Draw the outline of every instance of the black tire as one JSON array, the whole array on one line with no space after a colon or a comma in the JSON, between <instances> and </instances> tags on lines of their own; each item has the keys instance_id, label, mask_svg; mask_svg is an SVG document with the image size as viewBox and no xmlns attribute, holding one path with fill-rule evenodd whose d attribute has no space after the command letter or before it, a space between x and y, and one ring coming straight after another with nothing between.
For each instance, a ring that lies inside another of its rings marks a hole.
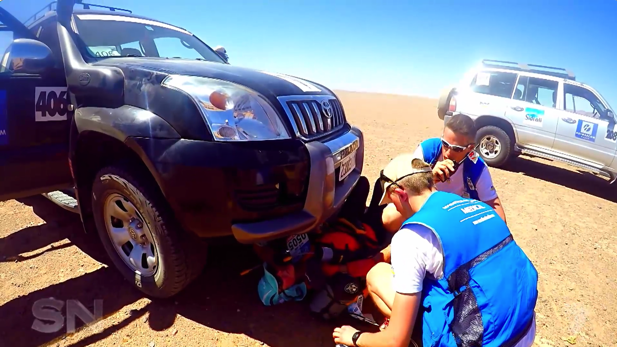
<instances>
[{"instance_id":1,"label":"black tire","mask_svg":"<svg viewBox=\"0 0 617 347\"><path fill-rule=\"evenodd\" d=\"M452 96L455 91L454 86L449 86L441 90L440 95L438 102L437 111L439 119L444 120L446 112L447 112L449 107L450 101Z\"/></svg>"},{"instance_id":2,"label":"black tire","mask_svg":"<svg viewBox=\"0 0 617 347\"><path fill-rule=\"evenodd\" d=\"M476 136L476 144L479 146L477 151L482 158L486 163L488 165L492 167L502 167L510 160L513 153L512 141L509 135L502 129L496 126L488 125L478 129ZM486 157L481 147L483 138L488 136L492 136L498 140L500 144L500 149L495 157Z\"/></svg>"},{"instance_id":3,"label":"black tire","mask_svg":"<svg viewBox=\"0 0 617 347\"><path fill-rule=\"evenodd\" d=\"M180 227L154 180L144 173L128 164L121 164L103 168L96 174L92 188L92 203L94 218L100 239L108 255L116 267L128 281L132 282L135 287L147 295L156 298L167 298L175 295L181 291L198 276L205 265L207 255L205 243ZM130 202L137 210L144 224L149 227L151 237L158 256L158 265L153 276L147 277L141 276L138 272L129 267L119 255L112 243L107 231L104 214L104 204L108 197L115 193L120 194Z\"/></svg>"}]
</instances>

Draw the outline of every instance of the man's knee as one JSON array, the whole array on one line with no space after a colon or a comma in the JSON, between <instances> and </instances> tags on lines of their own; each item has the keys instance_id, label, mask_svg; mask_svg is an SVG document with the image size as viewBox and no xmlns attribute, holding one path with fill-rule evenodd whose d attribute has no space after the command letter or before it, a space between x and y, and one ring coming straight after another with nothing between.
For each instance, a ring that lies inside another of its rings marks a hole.
<instances>
[{"instance_id":1,"label":"man's knee","mask_svg":"<svg viewBox=\"0 0 617 347\"><path fill-rule=\"evenodd\" d=\"M374 292L375 293L379 292L379 288L386 284L383 280L387 280L388 274L391 274L391 265L384 262L380 262L371 268L367 274L366 278L367 288L370 292Z\"/></svg>"}]
</instances>

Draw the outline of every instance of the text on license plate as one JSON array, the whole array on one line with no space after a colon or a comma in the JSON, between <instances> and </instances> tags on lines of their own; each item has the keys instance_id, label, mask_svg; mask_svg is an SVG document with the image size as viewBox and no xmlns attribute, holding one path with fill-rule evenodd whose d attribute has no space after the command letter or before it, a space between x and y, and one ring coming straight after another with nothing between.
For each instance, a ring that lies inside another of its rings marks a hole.
<instances>
[{"instance_id":1,"label":"text on license plate","mask_svg":"<svg viewBox=\"0 0 617 347\"><path fill-rule=\"evenodd\" d=\"M342 160L340 166L339 177L339 181L342 181L344 179L355 169L356 165L356 153L354 150L354 152Z\"/></svg>"},{"instance_id":2,"label":"text on license plate","mask_svg":"<svg viewBox=\"0 0 617 347\"><path fill-rule=\"evenodd\" d=\"M287 248L293 256L303 245L305 245L309 240L308 235L306 234L300 234L298 235L294 235L288 238L287 241Z\"/></svg>"}]
</instances>

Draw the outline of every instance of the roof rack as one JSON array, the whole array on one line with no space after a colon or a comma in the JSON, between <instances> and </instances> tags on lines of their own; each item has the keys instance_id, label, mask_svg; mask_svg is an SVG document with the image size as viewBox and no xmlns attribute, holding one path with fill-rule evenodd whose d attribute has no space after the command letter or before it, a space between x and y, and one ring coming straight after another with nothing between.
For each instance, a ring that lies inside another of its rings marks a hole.
<instances>
[{"instance_id":1,"label":"roof rack","mask_svg":"<svg viewBox=\"0 0 617 347\"><path fill-rule=\"evenodd\" d=\"M57 6L57 1L52 1L23 22L23 24L27 26L34 23L40 18L44 17L47 12L56 10L52 7L55 3ZM121 11L131 13L133 12L131 10L114 7L94 4L85 3L80 0L76 0L74 4L83 6L83 9L100 8L107 9L111 11ZM44 11L46 12L39 16L39 14Z\"/></svg>"},{"instance_id":2,"label":"roof rack","mask_svg":"<svg viewBox=\"0 0 617 347\"><path fill-rule=\"evenodd\" d=\"M556 77L564 78L575 81L576 77L572 71L562 68L547 66L532 64L521 63L506 61L483 59L482 64L487 67L493 67L506 69L510 70L521 71L525 71L549 75ZM535 68L541 68L539 69L533 69Z\"/></svg>"}]
</instances>

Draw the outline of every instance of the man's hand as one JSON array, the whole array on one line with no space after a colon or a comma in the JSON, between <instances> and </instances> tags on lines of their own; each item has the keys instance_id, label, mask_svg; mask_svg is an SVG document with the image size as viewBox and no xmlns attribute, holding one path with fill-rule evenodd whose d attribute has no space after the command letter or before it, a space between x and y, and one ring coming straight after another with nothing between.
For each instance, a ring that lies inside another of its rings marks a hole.
<instances>
[{"instance_id":1,"label":"man's hand","mask_svg":"<svg viewBox=\"0 0 617 347\"><path fill-rule=\"evenodd\" d=\"M353 334L358 330L350 326L346 325L334 329L333 334L334 342L337 344L341 344L349 346L354 346L354 344L352 340Z\"/></svg>"},{"instance_id":2,"label":"man's hand","mask_svg":"<svg viewBox=\"0 0 617 347\"><path fill-rule=\"evenodd\" d=\"M383 262L390 263L391 261L391 247L389 244L387 247L382 250L373 257L373 259L376 263Z\"/></svg>"},{"instance_id":3,"label":"man's hand","mask_svg":"<svg viewBox=\"0 0 617 347\"><path fill-rule=\"evenodd\" d=\"M361 347L403 347L409 345L417 316L419 312L421 293L407 294L401 294L397 292L395 295L391 315L387 329L375 333L365 332L358 338L357 345ZM348 346L353 346L351 339L353 335L357 330L349 326L343 326L334 330L333 334L334 342L344 344Z\"/></svg>"},{"instance_id":4,"label":"man's hand","mask_svg":"<svg viewBox=\"0 0 617 347\"><path fill-rule=\"evenodd\" d=\"M445 159L447 160L437 162L432 171L434 180L437 181L445 182L455 170L454 169L454 162L449 159Z\"/></svg>"}]
</instances>

